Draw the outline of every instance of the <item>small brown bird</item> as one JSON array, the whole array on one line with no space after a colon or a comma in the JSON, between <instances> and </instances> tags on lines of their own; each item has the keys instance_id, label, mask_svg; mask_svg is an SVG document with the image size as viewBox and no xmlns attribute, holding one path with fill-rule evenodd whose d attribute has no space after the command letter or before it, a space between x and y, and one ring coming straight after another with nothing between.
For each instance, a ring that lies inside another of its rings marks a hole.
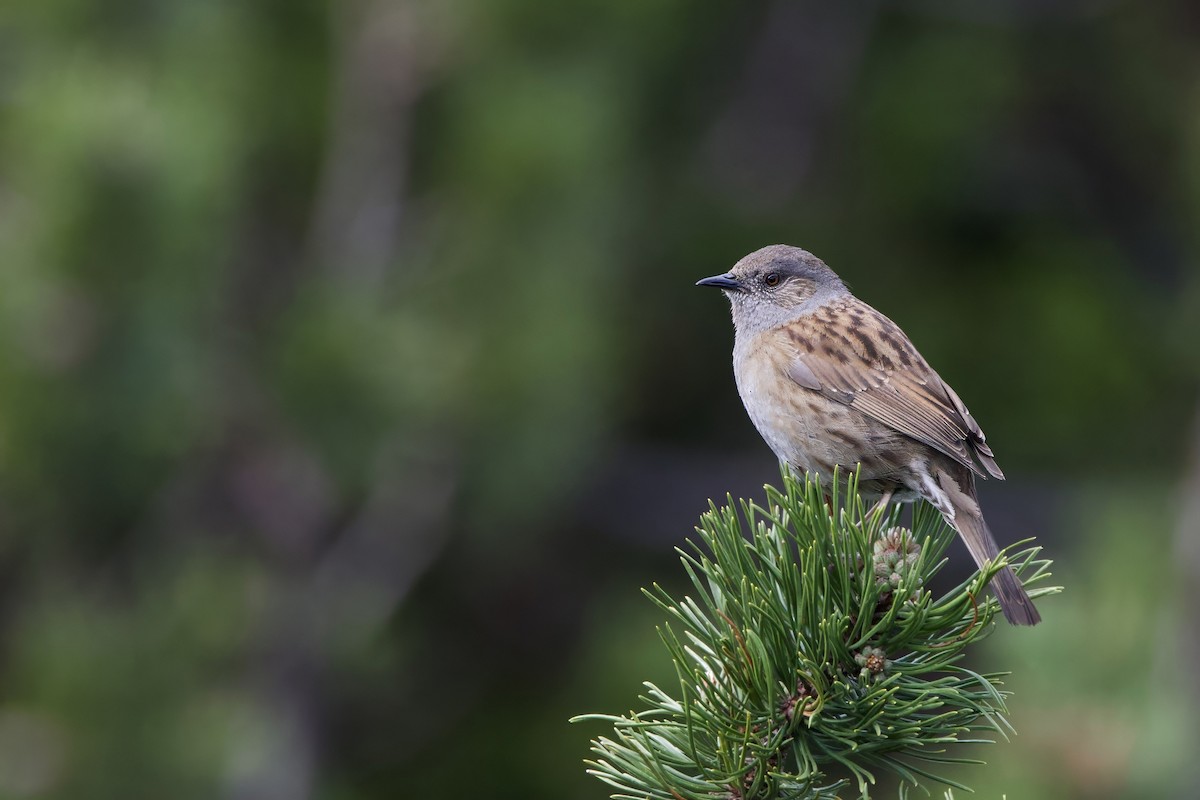
<instances>
[{"instance_id":1,"label":"small brown bird","mask_svg":"<svg viewBox=\"0 0 1200 800\"><path fill-rule=\"evenodd\" d=\"M735 329L734 370L738 390L751 420L777 457L795 468L831 481L835 466L851 471L860 464L860 492L869 499L930 502L959 533L979 566L1000 552L978 505L974 475L1004 479L981 430L955 392L934 372L896 323L852 295L840 278L817 257L799 248L776 244L747 255L725 274L702 279L696 285L720 287L731 301ZM1011 624L1034 625L1041 618L1013 570L1005 567L991 582L1005 616Z\"/></svg>"}]
</instances>

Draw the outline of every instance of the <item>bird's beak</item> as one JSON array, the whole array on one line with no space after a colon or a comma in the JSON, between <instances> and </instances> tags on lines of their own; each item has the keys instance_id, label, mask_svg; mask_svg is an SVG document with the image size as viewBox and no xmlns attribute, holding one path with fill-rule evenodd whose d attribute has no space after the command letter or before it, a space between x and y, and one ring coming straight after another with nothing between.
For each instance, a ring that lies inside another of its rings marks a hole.
<instances>
[{"instance_id":1,"label":"bird's beak","mask_svg":"<svg viewBox=\"0 0 1200 800\"><path fill-rule=\"evenodd\" d=\"M741 291L743 287L741 283L730 274L726 274L707 277L697 281L696 286L709 286L718 288L729 291Z\"/></svg>"}]
</instances>

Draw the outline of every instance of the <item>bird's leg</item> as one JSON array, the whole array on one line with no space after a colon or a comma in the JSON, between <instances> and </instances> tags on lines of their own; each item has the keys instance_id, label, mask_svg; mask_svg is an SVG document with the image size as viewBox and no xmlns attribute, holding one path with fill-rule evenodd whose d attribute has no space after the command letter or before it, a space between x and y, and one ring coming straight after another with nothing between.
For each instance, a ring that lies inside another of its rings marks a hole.
<instances>
[{"instance_id":1,"label":"bird's leg","mask_svg":"<svg viewBox=\"0 0 1200 800\"><path fill-rule=\"evenodd\" d=\"M879 500L875 503L867 514L868 519L877 515L881 515L885 513L895 492L895 488L890 488L885 490Z\"/></svg>"}]
</instances>

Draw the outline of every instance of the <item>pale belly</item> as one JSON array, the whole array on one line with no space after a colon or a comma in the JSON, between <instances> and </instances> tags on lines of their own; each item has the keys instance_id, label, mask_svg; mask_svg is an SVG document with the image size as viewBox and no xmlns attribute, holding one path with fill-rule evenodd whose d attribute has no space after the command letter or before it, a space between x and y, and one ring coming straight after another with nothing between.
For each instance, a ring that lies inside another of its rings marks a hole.
<instances>
[{"instance_id":1,"label":"pale belly","mask_svg":"<svg viewBox=\"0 0 1200 800\"><path fill-rule=\"evenodd\" d=\"M785 368L765 357L735 359L735 377L739 393L752 423L777 457L799 471L813 472L826 482L832 479L835 466L845 472L860 468L864 494L875 494L886 489L900 489L900 495L906 495L901 466L907 438L857 410L797 384L786 377ZM897 500L910 498L897 496Z\"/></svg>"}]
</instances>

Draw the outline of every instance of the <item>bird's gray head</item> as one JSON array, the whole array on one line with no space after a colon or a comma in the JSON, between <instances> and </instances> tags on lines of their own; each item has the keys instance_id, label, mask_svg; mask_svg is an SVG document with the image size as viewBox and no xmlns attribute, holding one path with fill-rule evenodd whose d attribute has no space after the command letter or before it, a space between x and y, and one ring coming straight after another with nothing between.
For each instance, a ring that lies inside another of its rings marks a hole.
<instances>
[{"instance_id":1,"label":"bird's gray head","mask_svg":"<svg viewBox=\"0 0 1200 800\"><path fill-rule=\"evenodd\" d=\"M785 245L770 245L743 257L728 273L699 280L697 285L721 288L730 300L735 327L741 333L754 333L777 328L849 293L842 280L816 256L802 249Z\"/></svg>"}]
</instances>

